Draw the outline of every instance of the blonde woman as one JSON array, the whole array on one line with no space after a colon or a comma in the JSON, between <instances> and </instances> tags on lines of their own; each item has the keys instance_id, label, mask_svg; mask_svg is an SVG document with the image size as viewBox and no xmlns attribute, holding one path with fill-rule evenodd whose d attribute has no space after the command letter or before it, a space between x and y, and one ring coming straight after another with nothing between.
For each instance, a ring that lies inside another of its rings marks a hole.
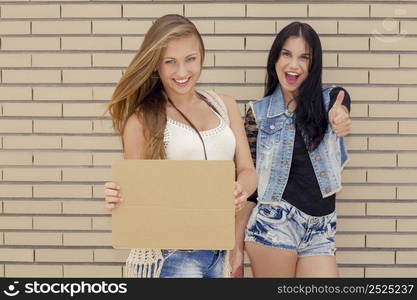
<instances>
[{"instance_id":1,"label":"blonde woman","mask_svg":"<svg viewBox=\"0 0 417 300\"><path fill-rule=\"evenodd\" d=\"M236 167L236 182L234 191L236 214L236 244L228 262L225 258L226 251L222 250L182 250L132 249L127 262L128 275L138 277L191 277L208 278L229 276L229 269L234 276L241 274L243 262L243 247L244 229L253 204L245 205L248 196L256 190L257 176L251 158L242 118L235 100L225 95L219 95L212 91L196 90L196 84L201 72L204 58L204 46L200 35L193 23L184 17L177 15L166 15L156 20L147 33L138 52L117 85L108 107L116 132L122 136L124 159L225 160L234 160ZM106 206L110 211L123 204L117 183L108 182L106 186ZM231 269L227 268L230 262Z\"/></svg>"}]
</instances>

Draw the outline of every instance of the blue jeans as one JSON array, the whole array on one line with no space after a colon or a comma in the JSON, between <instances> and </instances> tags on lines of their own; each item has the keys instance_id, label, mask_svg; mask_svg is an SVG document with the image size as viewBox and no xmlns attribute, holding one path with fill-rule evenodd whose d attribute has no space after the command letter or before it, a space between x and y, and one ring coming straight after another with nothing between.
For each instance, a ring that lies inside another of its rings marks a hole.
<instances>
[{"instance_id":1,"label":"blue jeans","mask_svg":"<svg viewBox=\"0 0 417 300\"><path fill-rule=\"evenodd\" d=\"M165 260L161 271L160 278L219 278L223 277L223 268L225 255L225 251L221 250L161 250Z\"/></svg>"},{"instance_id":2,"label":"blue jeans","mask_svg":"<svg viewBox=\"0 0 417 300\"><path fill-rule=\"evenodd\" d=\"M336 213L334 212L328 215L318 217L309 215L303 212L281 198L277 205L273 206L259 203L253 210L246 228L246 232L245 241L251 241L275 248L293 251L297 252L298 257L330 255L335 256Z\"/></svg>"}]
</instances>

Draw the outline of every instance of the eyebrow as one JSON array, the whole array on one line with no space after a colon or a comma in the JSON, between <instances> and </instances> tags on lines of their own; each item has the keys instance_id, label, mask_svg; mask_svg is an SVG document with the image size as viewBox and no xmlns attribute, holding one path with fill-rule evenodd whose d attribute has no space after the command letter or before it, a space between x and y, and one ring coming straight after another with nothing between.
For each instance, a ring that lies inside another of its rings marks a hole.
<instances>
[{"instance_id":1,"label":"eyebrow","mask_svg":"<svg viewBox=\"0 0 417 300\"><path fill-rule=\"evenodd\" d=\"M186 58L187 58L194 55L198 55L198 52L194 52L196 53L192 53L186 56ZM176 59L173 57L165 57L162 59Z\"/></svg>"},{"instance_id":2,"label":"eyebrow","mask_svg":"<svg viewBox=\"0 0 417 300\"><path fill-rule=\"evenodd\" d=\"M282 48L282 51L287 51L285 52L293 53L291 51L285 48ZM302 55L306 55L308 56L312 55L308 52L301 54Z\"/></svg>"}]
</instances>

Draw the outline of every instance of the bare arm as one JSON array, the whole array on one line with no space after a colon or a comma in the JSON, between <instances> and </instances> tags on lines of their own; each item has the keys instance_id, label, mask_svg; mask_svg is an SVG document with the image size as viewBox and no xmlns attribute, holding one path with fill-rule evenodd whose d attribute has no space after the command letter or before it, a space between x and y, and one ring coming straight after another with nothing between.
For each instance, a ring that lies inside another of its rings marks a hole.
<instances>
[{"instance_id":1,"label":"bare arm","mask_svg":"<svg viewBox=\"0 0 417 300\"><path fill-rule=\"evenodd\" d=\"M230 126L236 138L236 144L235 159L237 183L241 185L243 191L242 196L245 200L245 204L243 208L236 213L235 226L235 232L236 244L231 256L232 276L237 277L241 276L243 273L243 256L244 238L246 225L253 207L255 203L246 201L248 196L252 195L256 188L258 179L254 165L252 160L242 118L236 101L232 98L225 95L220 95L226 105L230 121Z\"/></svg>"},{"instance_id":2,"label":"bare arm","mask_svg":"<svg viewBox=\"0 0 417 300\"><path fill-rule=\"evenodd\" d=\"M235 136L236 140L235 162L236 168L237 182L242 185L243 190L247 195L251 195L255 190L257 186L257 176L254 165L252 160L248 142L244 126L243 120L240 114L239 108L235 100L229 96L225 95L221 95L221 99L222 98L227 108L230 121L230 126Z\"/></svg>"},{"instance_id":3,"label":"bare arm","mask_svg":"<svg viewBox=\"0 0 417 300\"><path fill-rule=\"evenodd\" d=\"M143 135L142 129L142 125L136 114L130 116L126 124L123 135L124 155L124 159L142 159L144 156L144 151L145 139ZM110 211L117 207L123 201L121 197L120 186L113 182L105 182L105 194L106 208Z\"/></svg>"}]
</instances>

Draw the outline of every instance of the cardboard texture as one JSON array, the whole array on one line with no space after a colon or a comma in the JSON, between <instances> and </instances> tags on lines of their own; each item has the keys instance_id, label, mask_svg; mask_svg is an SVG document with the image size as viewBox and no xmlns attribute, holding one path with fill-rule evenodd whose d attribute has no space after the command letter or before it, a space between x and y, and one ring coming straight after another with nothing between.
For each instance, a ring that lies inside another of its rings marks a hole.
<instances>
[{"instance_id":1,"label":"cardboard texture","mask_svg":"<svg viewBox=\"0 0 417 300\"><path fill-rule=\"evenodd\" d=\"M155 160L122 160L114 163L112 168L113 180L120 185L123 202L112 213L112 244L114 248L148 248L171 249L224 249L231 250L234 246L235 238L234 200L233 193L235 177L235 169L233 161L201 161Z\"/></svg>"}]
</instances>

